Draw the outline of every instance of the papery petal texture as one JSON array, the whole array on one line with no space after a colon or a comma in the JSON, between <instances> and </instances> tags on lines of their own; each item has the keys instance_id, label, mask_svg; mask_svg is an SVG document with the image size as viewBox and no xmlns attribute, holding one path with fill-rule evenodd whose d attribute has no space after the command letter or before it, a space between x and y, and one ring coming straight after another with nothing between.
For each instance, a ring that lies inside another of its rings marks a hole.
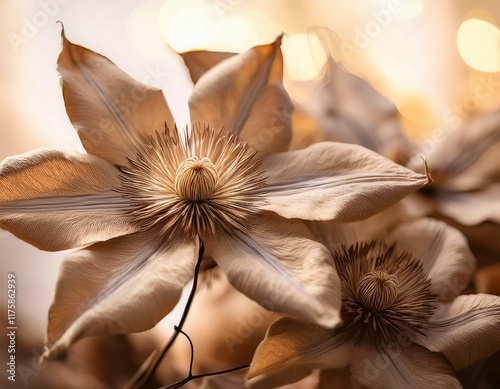
<instances>
[{"instance_id":1,"label":"papery petal texture","mask_svg":"<svg viewBox=\"0 0 500 389\"><path fill-rule=\"evenodd\" d=\"M63 263L56 289L55 297L49 313L49 322L45 357L54 357L61 353L73 342L83 337L89 336L136 332L151 328L173 308L179 300L183 287L193 277L196 258L198 250L194 242L163 242L156 237L141 232L98 243L70 254Z\"/></svg>"},{"instance_id":2,"label":"papery petal texture","mask_svg":"<svg viewBox=\"0 0 500 389\"><path fill-rule=\"evenodd\" d=\"M420 261L431 282L431 291L441 300L445 301L454 299L464 290L470 281L475 268L475 259L468 246L467 240L464 235L444 222L426 218L400 225L388 236L387 241L391 244L395 243L399 249L405 250Z\"/></svg>"},{"instance_id":3,"label":"papery petal texture","mask_svg":"<svg viewBox=\"0 0 500 389\"><path fill-rule=\"evenodd\" d=\"M451 192L441 191L435 197L438 211L442 214L455 220L465 226L474 226L486 221L492 221L496 223L500 223L500 183L495 183L480 191L468 192Z\"/></svg>"},{"instance_id":4,"label":"papery petal texture","mask_svg":"<svg viewBox=\"0 0 500 389\"><path fill-rule=\"evenodd\" d=\"M436 389L461 389L462 387L454 375L453 369L446 359L438 353L434 353L416 344L400 344L390 345L385 351L380 353L373 349L357 348L351 359L350 369L352 376L357 382L357 388L360 384L372 389L399 389L404 388L419 389L423 388Z\"/></svg>"},{"instance_id":5,"label":"papery petal texture","mask_svg":"<svg viewBox=\"0 0 500 389\"><path fill-rule=\"evenodd\" d=\"M456 370L464 368L495 353L500 350L500 296L479 294L477 295L463 295L458 297L452 302L440 305L431 320L425 337L419 337L416 341L430 350L442 353L450 362Z\"/></svg>"},{"instance_id":6,"label":"papery petal texture","mask_svg":"<svg viewBox=\"0 0 500 389\"><path fill-rule=\"evenodd\" d=\"M341 301L339 279L329 252L323 245L314 241L303 223L298 220L287 220L275 215L264 213L257 223L253 225L247 235L236 233L232 236L219 234L207 243L207 253L213 257L234 287L267 309L287 314L331 328L340 322L339 313Z\"/></svg>"},{"instance_id":7,"label":"papery petal texture","mask_svg":"<svg viewBox=\"0 0 500 389\"><path fill-rule=\"evenodd\" d=\"M242 54L236 55L223 61L206 74L202 76L195 86L189 101L192 122L208 123L214 127L224 126L228 130L238 135L253 148L263 155L273 152L286 151L291 139L291 115L293 108L291 101L282 84L283 72L283 61L280 48L281 36L273 44L255 47Z\"/></svg>"},{"instance_id":8,"label":"papery petal texture","mask_svg":"<svg viewBox=\"0 0 500 389\"><path fill-rule=\"evenodd\" d=\"M280 153L266 157L262 163L267 175L267 204L261 208L275 212L286 218L298 218L309 220L355 221L369 217L393 205L407 195L428 184L428 177L409 170L361 146L330 142L324 142L310 146L306 149L284 153Z\"/></svg>"},{"instance_id":9,"label":"papery petal texture","mask_svg":"<svg viewBox=\"0 0 500 389\"><path fill-rule=\"evenodd\" d=\"M163 131L165 127L174 128L174 121L161 91L136 81L130 77L107 58L83 47L73 44L67 40L63 32L63 48L58 60L58 70L62 77L62 87L67 113L87 152L98 156L113 164L120 165L127 165L127 156L134 157L138 148L143 142L141 137Z\"/></svg>"},{"instance_id":10,"label":"papery petal texture","mask_svg":"<svg viewBox=\"0 0 500 389\"><path fill-rule=\"evenodd\" d=\"M191 51L179 53L188 69L192 80L195 85L203 74L224 60L237 54L226 52L217 52L201 50L199 51Z\"/></svg>"},{"instance_id":11,"label":"papery petal texture","mask_svg":"<svg viewBox=\"0 0 500 389\"><path fill-rule=\"evenodd\" d=\"M289 318L282 318L271 325L265 338L257 348L248 373L250 388L264 388L278 386L298 381L310 374L314 368L343 368L348 364L353 344L343 337L341 330L328 330L314 324L304 322Z\"/></svg>"},{"instance_id":12,"label":"papery petal texture","mask_svg":"<svg viewBox=\"0 0 500 389\"><path fill-rule=\"evenodd\" d=\"M0 164L0 226L23 240L43 250L54 251L77 247L137 231L138 227L133 224L131 217L127 215L129 203L114 190L120 185L119 172L115 167L95 156L83 154L70 154L54 150L39 150L18 156L8 158Z\"/></svg>"},{"instance_id":13,"label":"papery petal texture","mask_svg":"<svg viewBox=\"0 0 500 389\"><path fill-rule=\"evenodd\" d=\"M463 125L444 135L428 155L429 164L431 171L435 171L439 180L444 182L456 176L465 171L484 156L487 150L500 142L500 109L476 117L464 123Z\"/></svg>"}]
</instances>

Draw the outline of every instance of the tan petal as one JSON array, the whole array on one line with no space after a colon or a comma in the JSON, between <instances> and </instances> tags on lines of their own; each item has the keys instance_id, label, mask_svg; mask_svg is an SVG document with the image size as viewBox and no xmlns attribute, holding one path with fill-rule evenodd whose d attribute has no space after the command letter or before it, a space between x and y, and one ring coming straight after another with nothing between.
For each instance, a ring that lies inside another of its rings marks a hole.
<instances>
[{"instance_id":1,"label":"tan petal","mask_svg":"<svg viewBox=\"0 0 500 389\"><path fill-rule=\"evenodd\" d=\"M136 156L136 148L142 144L141 137L163 131L166 124L170 128L174 128L174 121L161 90L137 82L121 70L107 58L85 48L72 44L62 33L63 46L58 61L58 70L62 77L62 87L67 113L85 148L90 153L96 155L114 164L123 165L127 163L127 156L132 157Z\"/></svg>"},{"instance_id":2,"label":"tan petal","mask_svg":"<svg viewBox=\"0 0 500 389\"><path fill-rule=\"evenodd\" d=\"M396 243L397 247L410 253L414 257L420 259L424 269L431 281L431 291L436 294L438 298L444 301L452 300L464 290L470 281L475 269L475 258L469 249L467 240L463 234L443 222L434 219L426 218L403 224L394 230L387 238L389 244Z\"/></svg>"},{"instance_id":3,"label":"tan petal","mask_svg":"<svg viewBox=\"0 0 500 389\"><path fill-rule=\"evenodd\" d=\"M295 109L292 115L292 139L290 144L289 151L298 150L319 142L319 139L322 134L318 124L309 114L307 114L301 106L296 104Z\"/></svg>"},{"instance_id":4,"label":"tan petal","mask_svg":"<svg viewBox=\"0 0 500 389\"><path fill-rule=\"evenodd\" d=\"M322 369L320 373L320 377L319 384L317 389L330 389L334 388L351 389L356 389L358 385L355 385L348 369Z\"/></svg>"},{"instance_id":5,"label":"tan petal","mask_svg":"<svg viewBox=\"0 0 500 389\"><path fill-rule=\"evenodd\" d=\"M386 234L397 226L411 219L400 202L394 206L359 222L350 222L350 223L331 221L310 221L306 223L317 239L318 239L333 251L337 251L343 246L350 246L363 241L371 241L375 239L382 240L386 239Z\"/></svg>"},{"instance_id":6,"label":"tan petal","mask_svg":"<svg viewBox=\"0 0 500 389\"><path fill-rule=\"evenodd\" d=\"M466 226L476 225L486 221L492 221L500 224L500 183L496 183L483 190L475 192L439 192L435 198L438 211L444 215L453 219Z\"/></svg>"},{"instance_id":7,"label":"tan petal","mask_svg":"<svg viewBox=\"0 0 500 389\"><path fill-rule=\"evenodd\" d=\"M271 325L265 338L255 352L248 375L250 388L266 388L298 381L306 376L315 368L341 368L347 366L353 346L343 337L341 330L328 330L314 324L304 322L289 318L282 318Z\"/></svg>"},{"instance_id":8,"label":"tan petal","mask_svg":"<svg viewBox=\"0 0 500 389\"><path fill-rule=\"evenodd\" d=\"M363 348L357 348L351 359L351 374L357 388L363 385L371 389L400 389L404 388L419 389L423 388L432 389L461 389L462 387L454 375L453 369L445 358L438 353L434 353L416 344L396 343L387 346L385 351L381 353L371 349Z\"/></svg>"},{"instance_id":9,"label":"tan petal","mask_svg":"<svg viewBox=\"0 0 500 389\"><path fill-rule=\"evenodd\" d=\"M342 69L330 56L326 65L326 70L322 79L318 83L319 85L303 107L318 123L322 131L318 141L335 141L360 145L377 152L389 158L393 158L399 162L404 162L410 154L412 149L411 144L402 131L399 121L399 114L396 106L377 91L367 82L355 75Z\"/></svg>"},{"instance_id":10,"label":"tan petal","mask_svg":"<svg viewBox=\"0 0 500 389\"><path fill-rule=\"evenodd\" d=\"M457 176L463 172L481 159L491 147L496 146L500 141L500 109L476 117L466 122L452 131L443 134L443 138L439 142L435 142L435 146L428 155L429 165L433 173L439 181L444 181ZM497 157L493 165L498 166ZM484 179L480 175L477 180Z\"/></svg>"},{"instance_id":11,"label":"tan petal","mask_svg":"<svg viewBox=\"0 0 500 389\"><path fill-rule=\"evenodd\" d=\"M83 337L143 331L150 328L171 311L178 301L183 287L193 277L197 250L195 243L170 243L158 241L158 236L150 236L143 233L136 233L96 244L70 254L64 261L60 273L54 300L50 309L45 357L55 357L66 349L75 341Z\"/></svg>"},{"instance_id":12,"label":"tan petal","mask_svg":"<svg viewBox=\"0 0 500 389\"><path fill-rule=\"evenodd\" d=\"M275 373L273 372L261 374L247 381L246 387L252 389L265 389L283 387L283 389L290 387L294 388L293 384L300 385L299 382L309 376L313 373L312 368L299 365L293 365L284 367ZM308 385L304 388L311 388L314 386Z\"/></svg>"},{"instance_id":13,"label":"tan petal","mask_svg":"<svg viewBox=\"0 0 500 389\"><path fill-rule=\"evenodd\" d=\"M254 47L246 52L227 59L201 77L195 86L189 102L192 122L198 122L207 123L214 127L225 126L225 128L239 135L252 147L264 155L269 153L287 150L291 137L291 115L293 106L282 84L283 72L283 61L280 48L281 36L274 43L267 45Z\"/></svg>"},{"instance_id":14,"label":"tan petal","mask_svg":"<svg viewBox=\"0 0 500 389\"><path fill-rule=\"evenodd\" d=\"M301 150L273 155L264 159L263 166L267 175L268 204L263 206L264 209L273 211L287 218L299 218L307 220L322 220L353 221L369 217L393 205L407 195L417 190L428 183L428 178L403 167L375 153L360 146L329 142L322 142Z\"/></svg>"},{"instance_id":15,"label":"tan petal","mask_svg":"<svg viewBox=\"0 0 500 389\"><path fill-rule=\"evenodd\" d=\"M442 183L440 187L447 190L464 191L484 190L489 185L500 182L500 165L498 162L498 155L500 155L500 139L493 145L489 146L487 150L480 156L478 160L466 169L455 176ZM500 123L498 131L500 136Z\"/></svg>"},{"instance_id":16,"label":"tan petal","mask_svg":"<svg viewBox=\"0 0 500 389\"><path fill-rule=\"evenodd\" d=\"M68 249L130 233L138 229L127 214L129 205L114 189L120 185L117 169L103 160L92 155L80 154L69 154L54 150L39 150L30 153L8 158L0 164L0 227L9 231L21 239L41 249L51 251Z\"/></svg>"},{"instance_id":17,"label":"tan petal","mask_svg":"<svg viewBox=\"0 0 500 389\"><path fill-rule=\"evenodd\" d=\"M472 251L476 257L477 261L479 267L497 262L497 259L500 254L500 224L490 222L486 222L473 226L465 226L452 219L445 217L441 215L437 215L437 217L462 232L466 236Z\"/></svg>"},{"instance_id":18,"label":"tan petal","mask_svg":"<svg viewBox=\"0 0 500 389\"><path fill-rule=\"evenodd\" d=\"M232 237L220 234L207 243L207 253L213 257L234 287L247 296L269 310L286 314L317 323L330 328L339 323L339 311L341 302L340 291L340 282L330 254L324 246L314 241L303 223L297 220L287 220L275 215L263 214L254 226L249 226L248 236L236 232Z\"/></svg>"},{"instance_id":19,"label":"tan petal","mask_svg":"<svg viewBox=\"0 0 500 389\"><path fill-rule=\"evenodd\" d=\"M231 57L235 55L234 53L222 52L217 52L201 50L202 51L192 51L181 53L180 54L183 60L189 71L192 80L195 85L203 74L224 60Z\"/></svg>"},{"instance_id":20,"label":"tan petal","mask_svg":"<svg viewBox=\"0 0 500 389\"><path fill-rule=\"evenodd\" d=\"M432 351L440 352L448 359L455 369L459 370L491 355L500 350L500 296L479 294L477 295L465 295L457 297L453 302L440 305L431 320L426 335L418 338L417 342Z\"/></svg>"}]
</instances>

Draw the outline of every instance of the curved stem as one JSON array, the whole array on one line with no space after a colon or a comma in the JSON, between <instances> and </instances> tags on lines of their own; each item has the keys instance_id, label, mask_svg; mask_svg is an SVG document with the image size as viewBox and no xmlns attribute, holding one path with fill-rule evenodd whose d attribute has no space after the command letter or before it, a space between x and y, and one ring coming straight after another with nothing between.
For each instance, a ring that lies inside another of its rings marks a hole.
<instances>
[{"instance_id":1,"label":"curved stem","mask_svg":"<svg viewBox=\"0 0 500 389\"><path fill-rule=\"evenodd\" d=\"M190 374L185 378L175 383L171 384L170 385L158 388L159 389L176 389L181 387L187 383L193 380L205 377L220 375L247 368L251 365L249 364L245 364L247 365L244 365L219 371L203 374L194 375Z\"/></svg>"},{"instance_id":2,"label":"curved stem","mask_svg":"<svg viewBox=\"0 0 500 389\"><path fill-rule=\"evenodd\" d=\"M200 238L198 237L199 250L197 262L195 268L192 287L184 309L183 313L174 333L164 347L155 350L142 365L126 386L125 389L140 389L148 382L158 367L161 361L172 346L184 324L193 300L197 287L199 273L204 252L204 245Z\"/></svg>"},{"instance_id":3,"label":"curved stem","mask_svg":"<svg viewBox=\"0 0 500 389\"><path fill-rule=\"evenodd\" d=\"M188 335L181 329L176 326L175 325L174 329L184 335L188 341L190 346L191 355L189 368L188 375L190 376L192 375L192 371L194 360L194 347L192 341Z\"/></svg>"},{"instance_id":4,"label":"curved stem","mask_svg":"<svg viewBox=\"0 0 500 389\"><path fill-rule=\"evenodd\" d=\"M175 389L181 387L192 380L193 380L205 377L219 375L227 373L246 368L250 366L249 364L241 366L220 371L202 374L196 375L192 373L193 366L194 360L194 346L191 339L190 339L189 335L176 326L174 326L174 330L184 335L188 341L190 346L191 353L189 369L187 377L172 384L159 388L160 389Z\"/></svg>"}]
</instances>

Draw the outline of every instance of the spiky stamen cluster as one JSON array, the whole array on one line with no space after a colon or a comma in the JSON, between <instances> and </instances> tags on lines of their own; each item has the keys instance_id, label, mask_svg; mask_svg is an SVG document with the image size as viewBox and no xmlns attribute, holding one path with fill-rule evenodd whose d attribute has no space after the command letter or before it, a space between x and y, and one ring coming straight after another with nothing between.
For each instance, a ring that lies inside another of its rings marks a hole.
<instances>
[{"instance_id":1,"label":"spiky stamen cluster","mask_svg":"<svg viewBox=\"0 0 500 389\"><path fill-rule=\"evenodd\" d=\"M402 336L406 338L412 338L418 334L423 334L428 321L435 309L434 303L436 296L430 292L430 281L423 272L421 263L406 252L396 253L394 245L389 247L383 243L374 242L368 243L360 243L348 248L344 247L338 252L334 253L334 258L341 281L342 293L342 316L347 334L358 342L373 343L378 346L397 340Z\"/></svg>"},{"instance_id":2,"label":"spiky stamen cluster","mask_svg":"<svg viewBox=\"0 0 500 389\"><path fill-rule=\"evenodd\" d=\"M263 201L265 182L265 177L259 161L249 149L247 145L239 140L237 136L222 129L215 130L209 127L194 126L191 132L182 139L177 129L165 131L145 139L142 149L137 151L136 158L130 160L130 166L122 169L122 184L120 190L123 196L131 200L134 207L134 215L143 229L155 228L162 234L190 237L197 235L202 237L222 229L230 234L234 229L243 230L249 218L256 214L258 205Z\"/></svg>"}]
</instances>

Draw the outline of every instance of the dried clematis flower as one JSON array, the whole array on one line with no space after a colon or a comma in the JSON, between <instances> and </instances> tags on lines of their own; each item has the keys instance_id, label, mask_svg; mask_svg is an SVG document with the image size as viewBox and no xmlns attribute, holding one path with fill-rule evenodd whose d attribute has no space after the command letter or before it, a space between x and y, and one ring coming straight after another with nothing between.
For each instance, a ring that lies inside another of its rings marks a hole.
<instances>
[{"instance_id":1,"label":"dried clematis flower","mask_svg":"<svg viewBox=\"0 0 500 389\"><path fill-rule=\"evenodd\" d=\"M443 223L430 219L422 219L399 226L379 242L360 243L334 251L334 259L341 278L342 290L342 325L331 330L290 318L281 319L271 325L265 338L257 350L248 375L250 388L268 388L296 381L308 375L315 368L321 369L319 387L367 388L461 388L460 384L454 375L454 370L462 369L500 350L500 297L487 295L458 295L471 277L474 267L474 260L468 249L465 238L457 231ZM411 251L419 251L419 260Z\"/></svg>"},{"instance_id":2,"label":"dried clematis flower","mask_svg":"<svg viewBox=\"0 0 500 389\"><path fill-rule=\"evenodd\" d=\"M63 263L49 317L46 357L56 356L77 339L88 336L141 331L152 327L175 306L186 283L192 278L201 239L207 257L213 258L235 288L260 304L271 301L275 310L328 327L334 327L339 321L340 293L337 274L327 249L316 241L301 219L322 220L355 220L365 218L390 206L427 183L428 179L361 147L334 143L321 143L296 152L286 152L291 138L290 119L292 104L282 85L282 59L279 38L272 44L257 47L223 61L200 78L189 100L192 125L183 138L176 130L173 118L160 90L136 82L103 56L69 42L63 35L63 48L58 61L67 113L88 154L70 154L52 150L41 150L5 160L0 167L0 227L43 250L57 250L84 247L69 254Z\"/></svg>"}]
</instances>

